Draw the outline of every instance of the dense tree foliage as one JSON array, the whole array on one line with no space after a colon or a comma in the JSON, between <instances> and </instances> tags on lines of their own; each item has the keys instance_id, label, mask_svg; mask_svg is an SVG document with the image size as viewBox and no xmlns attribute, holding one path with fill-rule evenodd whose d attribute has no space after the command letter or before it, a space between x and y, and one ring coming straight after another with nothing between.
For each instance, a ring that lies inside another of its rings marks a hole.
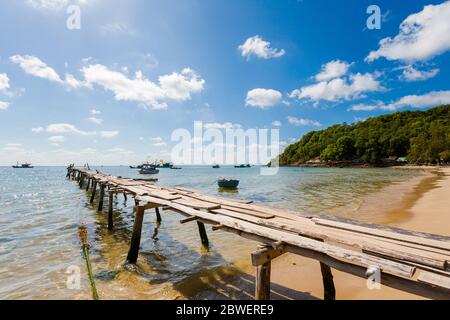
<instances>
[{"instance_id":1,"label":"dense tree foliage","mask_svg":"<svg viewBox=\"0 0 450 320\"><path fill-rule=\"evenodd\" d=\"M356 161L368 163L378 163L389 157L406 157L408 162L423 163L450 162L450 104L423 111L405 111L376 117L351 125L345 124L332 126L324 130L310 132L303 136L300 141L290 145L280 156L279 160L281 165L301 163L320 158L321 161Z\"/></svg>"}]
</instances>

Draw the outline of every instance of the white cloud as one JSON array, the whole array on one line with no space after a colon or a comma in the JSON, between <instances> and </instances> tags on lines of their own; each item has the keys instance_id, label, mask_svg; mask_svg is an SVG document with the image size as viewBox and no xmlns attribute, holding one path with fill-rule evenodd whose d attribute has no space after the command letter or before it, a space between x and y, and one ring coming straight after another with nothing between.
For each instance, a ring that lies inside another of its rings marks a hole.
<instances>
[{"instance_id":1,"label":"white cloud","mask_svg":"<svg viewBox=\"0 0 450 320\"><path fill-rule=\"evenodd\" d=\"M372 111L380 108L384 105L383 102L379 101L376 101L372 104L368 104L362 103L351 106L347 111Z\"/></svg>"},{"instance_id":2,"label":"white cloud","mask_svg":"<svg viewBox=\"0 0 450 320\"><path fill-rule=\"evenodd\" d=\"M42 127L35 127L37 128L33 128L30 130L34 133L40 133L44 131L45 129Z\"/></svg>"},{"instance_id":3,"label":"white cloud","mask_svg":"<svg viewBox=\"0 0 450 320\"><path fill-rule=\"evenodd\" d=\"M421 95L411 95L405 96L401 98L394 102L387 104L381 102L371 105L356 105L351 107L348 111L370 111L379 109L382 110L389 110L393 111L403 107L423 108L446 104L450 104L450 90L446 91L434 91Z\"/></svg>"},{"instance_id":4,"label":"white cloud","mask_svg":"<svg viewBox=\"0 0 450 320\"><path fill-rule=\"evenodd\" d=\"M322 71L315 76L316 81L324 81L329 80L335 78L339 78L347 74L350 64L344 61L336 60L334 60L329 62L322 66Z\"/></svg>"},{"instance_id":5,"label":"white cloud","mask_svg":"<svg viewBox=\"0 0 450 320\"><path fill-rule=\"evenodd\" d=\"M89 86L89 85L79 80L78 80L71 74L66 73L65 75L65 79L64 83L68 88L75 89L82 87Z\"/></svg>"},{"instance_id":6,"label":"white cloud","mask_svg":"<svg viewBox=\"0 0 450 320\"><path fill-rule=\"evenodd\" d=\"M156 138L152 138L151 140L156 142L160 142L163 141L163 138L159 137L154 137Z\"/></svg>"},{"instance_id":7,"label":"white cloud","mask_svg":"<svg viewBox=\"0 0 450 320\"><path fill-rule=\"evenodd\" d=\"M279 58L285 54L285 50L281 49L281 50L275 48L271 48L271 43L262 39L260 36L256 35L247 39L243 44L238 47L241 52L241 56L249 58L252 54L260 58L266 59L275 58Z\"/></svg>"},{"instance_id":8,"label":"white cloud","mask_svg":"<svg viewBox=\"0 0 450 320\"><path fill-rule=\"evenodd\" d=\"M83 149L79 152L82 154L94 154L98 151L96 149L90 148L87 148Z\"/></svg>"},{"instance_id":9,"label":"white cloud","mask_svg":"<svg viewBox=\"0 0 450 320\"><path fill-rule=\"evenodd\" d=\"M160 85L166 97L178 101L182 101L191 99L191 93L194 93L202 91L204 87L205 80L199 78L195 71L189 68L184 68L181 73L182 74L174 73L168 75L164 75L159 77Z\"/></svg>"},{"instance_id":10,"label":"white cloud","mask_svg":"<svg viewBox=\"0 0 450 320\"><path fill-rule=\"evenodd\" d=\"M52 136L48 138L48 141L55 143L60 143L65 141L65 137L63 136Z\"/></svg>"},{"instance_id":11,"label":"white cloud","mask_svg":"<svg viewBox=\"0 0 450 320\"><path fill-rule=\"evenodd\" d=\"M127 150L121 147L116 147L114 148L108 150L108 151L115 154L125 155L129 155L134 153L133 152L129 150Z\"/></svg>"},{"instance_id":12,"label":"white cloud","mask_svg":"<svg viewBox=\"0 0 450 320\"><path fill-rule=\"evenodd\" d=\"M39 9L51 11L57 11L61 10L69 5L69 0L27 0L26 3L34 8Z\"/></svg>"},{"instance_id":13,"label":"white cloud","mask_svg":"<svg viewBox=\"0 0 450 320\"><path fill-rule=\"evenodd\" d=\"M230 122L226 122L224 123L206 123L204 124L204 128L209 129L237 129L241 128L241 125L239 124L234 124Z\"/></svg>"},{"instance_id":14,"label":"white cloud","mask_svg":"<svg viewBox=\"0 0 450 320\"><path fill-rule=\"evenodd\" d=\"M42 11L53 12L58 12L62 10L67 8L70 4L74 4L83 5L93 1L91 0L26 0L26 3L30 6L34 8Z\"/></svg>"},{"instance_id":15,"label":"white cloud","mask_svg":"<svg viewBox=\"0 0 450 320\"><path fill-rule=\"evenodd\" d=\"M163 147L167 146L167 143L163 142L156 142L158 143L154 143L153 146L159 147Z\"/></svg>"},{"instance_id":16,"label":"white cloud","mask_svg":"<svg viewBox=\"0 0 450 320\"><path fill-rule=\"evenodd\" d=\"M91 132L80 130L73 125L65 123L60 123L58 124L51 124L46 127L46 132L51 133L72 133L81 135L86 136L94 135L98 134L95 132Z\"/></svg>"},{"instance_id":17,"label":"white cloud","mask_svg":"<svg viewBox=\"0 0 450 320\"><path fill-rule=\"evenodd\" d=\"M380 91L384 89L376 78L379 75L367 73L363 74L357 73L358 74L351 75L348 80L342 78L338 78L327 81L322 81L312 85L306 86L291 92L290 96L291 98L308 99L315 101L324 100L329 101L348 100L361 97L363 93L367 92Z\"/></svg>"},{"instance_id":18,"label":"white cloud","mask_svg":"<svg viewBox=\"0 0 450 320\"><path fill-rule=\"evenodd\" d=\"M248 91L246 99L246 105L253 107L263 108L268 108L280 103L282 98L282 94L278 91L271 89L256 88L250 91Z\"/></svg>"},{"instance_id":19,"label":"white cloud","mask_svg":"<svg viewBox=\"0 0 450 320\"><path fill-rule=\"evenodd\" d=\"M437 68L426 71L426 70L422 71L417 69L410 65L403 68L401 79L411 82L414 81L419 81L429 79L434 77L438 74L440 70Z\"/></svg>"},{"instance_id":20,"label":"white cloud","mask_svg":"<svg viewBox=\"0 0 450 320\"><path fill-rule=\"evenodd\" d=\"M102 119L95 117L89 117L88 120L89 121L97 125L101 125L103 123L103 119Z\"/></svg>"},{"instance_id":21,"label":"white cloud","mask_svg":"<svg viewBox=\"0 0 450 320\"><path fill-rule=\"evenodd\" d=\"M428 5L424 7L422 11L409 15L400 25L400 33L393 38L388 37L383 39L379 42L380 47L375 51L370 52L366 59L368 61L372 61L377 59L383 57L389 60L397 60L412 61L427 60L450 49L450 0L438 5Z\"/></svg>"},{"instance_id":22,"label":"white cloud","mask_svg":"<svg viewBox=\"0 0 450 320\"><path fill-rule=\"evenodd\" d=\"M281 127L282 125L282 123L280 121L276 120L277 121L273 121L272 124L271 122L272 126L277 127Z\"/></svg>"},{"instance_id":23,"label":"white cloud","mask_svg":"<svg viewBox=\"0 0 450 320\"><path fill-rule=\"evenodd\" d=\"M93 116L100 115L101 113L101 111L95 109L91 109L90 112L91 115Z\"/></svg>"},{"instance_id":24,"label":"white cloud","mask_svg":"<svg viewBox=\"0 0 450 320\"><path fill-rule=\"evenodd\" d=\"M56 71L38 58L33 56L27 55L23 56L19 55L15 55L9 58L12 62L19 65L25 73L37 77L49 80L54 82L63 83L60 77Z\"/></svg>"},{"instance_id":25,"label":"white cloud","mask_svg":"<svg viewBox=\"0 0 450 320\"><path fill-rule=\"evenodd\" d=\"M100 134L102 137L107 138L111 138L116 136L121 132L119 131L101 131Z\"/></svg>"},{"instance_id":26,"label":"white cloud","mask_svg":"<svg viewBox=\"0 0 450 320\"><path fill-rule=\"evenodd\" d=\"M24 145L17 143L7 143L3 148L3 150L13 152L20 152L24 151L23 147L22 146Z\"/></svg>"},{"instance_id":27,"label":"white cloud","mask_svg":"<svg viewBox=\"0 0 450 320\"><path fill-rule=\"evenodd\" d=\"M45 79L49 81L54 82L61 84L65 86L69 89L76 89L84 86L88 86L88 84L78 80L71 74L66 73L64 81L60 76L55 70L37 57L28 55L15 55L10 57L10 61L14 63L19 65L22 70L26 73L35 77Z\"/></svg>"},{"instance_id":28,"label":"white cloud","mask_svg":"<svg viewBox=\"0 0 450 320\"><path fill-rule=\"evenodd\" d=\"M411 95L405 96L393 103L386 106L385 108L390 110L408 106L416 108L421 108L435 106L443 104L447 104L450 103L450 90L446 91L434 91L421 95Z\"/></svg>"},{"instance_id":29,"label":"white cloud","mask_svg":"<svg viewBox=\"0 0 450 320\"><path fill-rule=\"evenodd\" d=\"M0 76L0 92L7 92L7 91L10 87L9 80L10 82L8 75L4 73L1 73Z\"/></svg>"},{"instance_id":30,"label":"white cloud","mask_svg":"<svg viewBox=\"0 0 450 320\"><path fill-rule=\"evenodd\" d=\"M321 123L317 121L307 119L297 118L292 116L288 116L288 122L291 124L299 126L317 126L317 127L321 126Z\"/></svg>"},{"instance_id":31,"label":"white cloud","mask_svg":"<svg viewBox=\"0 0 450 320\"><path fill-rule=\"evenodd\" d=\"M9 108L10 104L11 103L7 102L0 101L0 110L5 110Z\"/></svg>"},{"instance_id":32,"label":"white cloud","mask_svg":"<svg viewBox=\"0 0 450 320\"><path fill-rule=\"evenodd\" d=\"M110 23L112 24L108 24L100 26L100 34L102 35L117 34L124 34L133 36L137 33L125 23Z\"/></svg>"},{"instance_id":33,"label":"white cloud","mask_svg":"<svg viewBox=\"0 0 450 320\"><path fill-rule=\"evenodd\" d=\"M198 76L193 70L187 68L183 69L181 73L173 73L169 75L159 76L159 85L145 78L140 71L137 72L134 79L131 79L122 73L108 69L105 65L97 64L82 68L82 72L88 84L95 84L104 88L105 90L113 92L116 100L123 101L132 101L139 102L148 107L155 109L162 109L167 108L167 100L183 101L191 99L191 94L199 92L203 90L205 81Z\"/></svg>"}]
</instances>

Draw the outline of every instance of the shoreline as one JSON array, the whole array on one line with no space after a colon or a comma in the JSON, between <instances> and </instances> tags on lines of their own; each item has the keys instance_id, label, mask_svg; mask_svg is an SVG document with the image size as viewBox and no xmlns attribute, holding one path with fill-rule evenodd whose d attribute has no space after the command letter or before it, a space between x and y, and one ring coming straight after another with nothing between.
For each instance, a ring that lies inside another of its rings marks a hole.
<instances>
[{"instance_id":1,"label":"shoreline","mask_svg":"<svg viewBox=\"0 0 450 320\"><path fill-rule=\"evenodd\" d=\"M372 196L365 206L374 209L379 209L380 198L391 204L394 199L394 206L380 215L380 220L375 223L411 230L450 236L450 214L446 214L446 208L450 208L450 167L442 167L400 166L399 169L415 169L423 171L421 175L404 182L387 186ZM323 295L322 277L320 271L320 267L317 261L291 254L286 254L273 261L272 283L275 287L290 288L297 291L307 299L322 299ZM364 300L368 299L383 300L397 299L406 300L421 300L425 298L385 286L378 290L369 290L366 285L366 280L332 269L336 290L336 300ZM242 271L246 274L255 277L255 269L250 266ZM401 197L397 196L400 191Z\"/></svg>"}]
</instances>

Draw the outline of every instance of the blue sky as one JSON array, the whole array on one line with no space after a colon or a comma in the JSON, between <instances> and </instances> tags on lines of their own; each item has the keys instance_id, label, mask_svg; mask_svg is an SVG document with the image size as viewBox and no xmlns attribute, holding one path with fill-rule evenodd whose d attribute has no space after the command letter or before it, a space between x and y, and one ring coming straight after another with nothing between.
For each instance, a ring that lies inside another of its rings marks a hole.
<instances>
[{"instance_id":1,"label":"blue sky","mask_svg":"<svg viewBox=\"0 0 450 320\"><path fill-rule=\"evenodd\" d=\"M283 146L309 131L344 122L352 123L368 117L400 110L424 109L437 104L450 103L449 71L450 29L450 1L344 1L287 1L235 0L222 1L74 0L0 0L0 165L9 165L18 161L31 161L36 164L65 164L75 161L80 163L127 164L149 159L168 159L171 147L170 134L177 128L193 129L193 121L202 121L212 127L279 128ZM382 13L381 29L369 30L366 26L368 5L377 4ZM66 8L76 4L81 10L81 30L68 30Z\"/></svg>"}]
</instances>

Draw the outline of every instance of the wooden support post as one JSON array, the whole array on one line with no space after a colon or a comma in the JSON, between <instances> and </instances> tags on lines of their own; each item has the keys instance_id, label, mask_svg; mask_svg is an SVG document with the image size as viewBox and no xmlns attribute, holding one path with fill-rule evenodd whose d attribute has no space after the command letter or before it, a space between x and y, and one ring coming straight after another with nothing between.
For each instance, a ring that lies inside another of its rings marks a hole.
<instances>
[{"instance_id":1,"label":"wooden support post","mask_svg":"<svg viewBox=\"0 0 450 320\"><path fill-rule=\"evenodd\" d=\"M157 206L155 209L157 219L157 223L161 223L162 221L162 220L159 209ZM206 232L205 233L206 235Z\"/></svg>"},{"instance_id":2,"label":"wooden support post","mask_svg":"<svg viewBox=\"0 0 450 320\"><path fill-rule=\"evenodd\" d=\"M127 261L130 263L136 263L138 256L141 237L142 227L145 208L144 206L137 206L136 209L135 219L134 223L133 230L130 247L128 252Z\"/></svg>"},{"instance_id":3,"label":"wooden support post","mask_svg":"<svg viewBox=\"0 0 450 320\"><path fill-rule=\"evenodd\" d=\"M127 201L127 197L126 192L123 192L124 200L125 205Z\"/></svg>"},{"instance_id":4,"label":"wooden support post","mask_svg":"<svg viewBox=\"0 0 450 320\"><path fill-rule=\"evenodd\" d=\"M108 217L108 228L109 230L113 230L113 197L114 193L113 192L109 192L109 200Z\"/></svg>"},{"instance_id":5,"label":"wooden support post","mask_svg":"<svg viewBox=\"0 0 450 320\"><path fill-rule=\"evenodd\" d=\"M89 190L91 182L91 178L88 178L86 190L87 192Z\"/></svg>"},{"instance_id":6,"label":"wooden support post","mask_svg":"<svg viewBox=\"0 0 450 320\"><path fill-rule=\"evenodd\" d=\"M93 203L94 201L96 191L97 181L95 180L94 179L92 189L92 193L90 201L90 203Z\"/></svg>"},{"instance_id":7,"label":"wooden support post","mask_svg":"<svg viewBox=\"0 0 450 320\"><path fill-rule=\"evenodd\" d=\"M255 293L255 300L270 300L270 288L271 266L271 261L269 261L261 265L257 266L256 274Z\"/></svg>"},{"instance_id":8,"label":"wooden support post","mask_svg":"<svg viewBox=\"0 0 450 320\"><path fill-rule=\"evenodd\" d=\"M80 178L79 183L80 188L84 187L83 186L85 177L83 173Z\"/></svg>"},{"instance_id":9,"label":"wooden support post","mask_svg":"<svg viewBox=\"0 0 450 320\"><path fill-rule=\"evenodd\" d=\"M99 211L99 212L103 210L103 205L105 189L105 185L104 184L100 184L100 191L98 207L97 211Z\"/></svg>"},{"instance_id":10,"label":"wooden support post","mask_svg":"<svg viewBox=\"0 0 450 320\"><path fill-rule=\"evenodd\" d=\"M320 266L323 280L324 292L324 300L335 300L335 297L336 293L332 274L331 269L328 265L323 263L324 262L320 262Z\"/></svg>"},{"instance_id":11,"label":"wooden support post","mask_svg":"<svg viewBox=\"0 0 450 320\"><path fill-rule=\"evenodd\" d=\"M209 242L206 231L205 226L203 222L197 221L197 223L199 231L202 244L206 247L210 246L209 245Z\"/></svg>"}]
</instances>

